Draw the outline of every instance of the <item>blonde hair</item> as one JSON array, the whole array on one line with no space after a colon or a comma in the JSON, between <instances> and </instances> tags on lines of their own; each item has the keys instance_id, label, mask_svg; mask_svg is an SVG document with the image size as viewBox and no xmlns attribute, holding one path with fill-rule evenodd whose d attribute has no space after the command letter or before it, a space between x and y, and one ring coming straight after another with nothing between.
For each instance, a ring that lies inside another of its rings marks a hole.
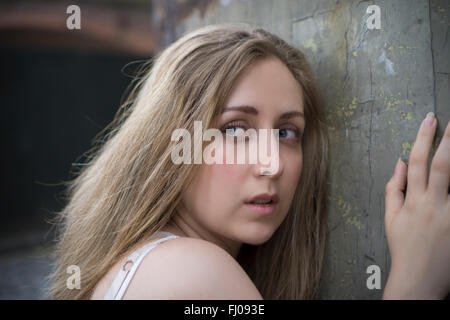
<instances>
[{"instance_id":1,"label":"blonde hair","mask_svg":"<svg viewBox=\"0 0 450 320\"><path fill-rule=\"evenodd\" d=\"M241 71L256 59L277 57L287 66L303 89L306 124L303 140L303 170L290 209L284 221L268 241L258 246L243 244L237 259L265 299L314 299L319 283L325 247L326 229L326 206L328 167L328 136L317 94L312 72L305 57L301 52L278 37L262 29L239 23L206 26L185 35L147 62L127 100L120 107L114 119L99 135L103 137L87 154L87 160L73 180L67 182L66 194L68 203L55 219L61 228L57 240L54 269L50 277L51 285L47 293L53 299L89 299L96 285L114 264L156 232L164 228L176 211L184 187L191 181L195 171L191 165L174 166L170 156L175 143L171 141L171 133L178 128L185 128L193 132L193 120L201 120L207 128L212 126ZM66 267L77 264L81 271L81 289L66 289L67 276Z\"/></svg>"}]
</instances>

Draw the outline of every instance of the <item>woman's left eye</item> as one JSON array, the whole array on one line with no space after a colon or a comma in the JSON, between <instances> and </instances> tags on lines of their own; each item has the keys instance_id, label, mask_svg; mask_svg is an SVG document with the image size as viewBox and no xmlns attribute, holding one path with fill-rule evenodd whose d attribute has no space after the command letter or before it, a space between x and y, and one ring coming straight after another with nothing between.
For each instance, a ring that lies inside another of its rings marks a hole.
<instances>
[{"instance_id":1,"label":"woman's left eye","mask_svg":"<svg viewBox=\"0 0 450 320\"><path fill-rule=\"evenodd\" d=\"M244 135L246 130L245 126L239 123L231 123L223 127L221 131L226 135L236 137Z\"/></svg>"},{"instance_id":2,"label":"woman's left eye","mask_svg":"<svg viewBox=\"0 0 450 320\"><path fill-rule=\"evenodd\" d=\"M284 129L279 129L279 137L291 140L296 140L299 138L300 134L299 130L298 130L283 128Z\"/></svg>"}]
</instances>

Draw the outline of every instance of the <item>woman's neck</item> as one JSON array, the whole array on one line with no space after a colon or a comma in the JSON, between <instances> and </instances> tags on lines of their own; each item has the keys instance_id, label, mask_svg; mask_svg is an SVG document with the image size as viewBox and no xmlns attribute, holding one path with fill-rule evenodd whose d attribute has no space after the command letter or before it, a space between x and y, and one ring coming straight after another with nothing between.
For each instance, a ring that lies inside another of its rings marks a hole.
<instances>
[{"instance_id":1,"label":"woman's neck","mask_svg":"<svg viewBox=\"0 0 450 320\"><path fill-rule=\"evenodd\" d=\"M220 236L221 235L216 235L208 230L205 230L199 227L195 227L180 215L176 214L175 215L168 224L164 227L162 231L166 231L181 237L187 237L201 239L211 242L219 246L228 252L232 256L236 259L239 253L242 243L233 241Z\"/></svg>"}]
</instances>

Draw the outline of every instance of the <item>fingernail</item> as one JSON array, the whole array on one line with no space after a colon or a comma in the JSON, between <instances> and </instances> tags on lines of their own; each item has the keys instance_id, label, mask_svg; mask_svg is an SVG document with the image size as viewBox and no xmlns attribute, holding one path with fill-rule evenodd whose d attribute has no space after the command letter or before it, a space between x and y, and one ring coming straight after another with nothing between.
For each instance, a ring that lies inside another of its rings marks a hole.
<instances>
[{"instance_id":1,"label":"fingernail","mask_svg":"<svg viewBox=\"0 0 450 320\"><path fill-rule=\"evenodd\" d=\"M433 112L429 112L426 116L425 121L425 125L430 126L432 126L434 124L435 118L435 114Z\"/></svg>"},{"instance_id":2,"label":"fingernail","mask_svg":"<svg viewBox=\"0 0 450 320\"><path fill-rule=\"evenodd\" d=\"M395 168L395 174L398 174L400 171L400 166L401 158L398 158Z\"/></svg>"}]
</instances>

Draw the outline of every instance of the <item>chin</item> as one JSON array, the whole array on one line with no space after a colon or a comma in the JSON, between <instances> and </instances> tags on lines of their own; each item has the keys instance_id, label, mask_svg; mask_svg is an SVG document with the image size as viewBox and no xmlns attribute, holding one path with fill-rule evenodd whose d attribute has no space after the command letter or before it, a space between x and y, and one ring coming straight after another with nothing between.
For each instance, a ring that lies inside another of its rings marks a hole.
<instances>
[{"instance_id":1,"label":"chin","mask_svg":"<svg viewBox=\"0 0 450 320\"><path fill-rule=\"evenodd\" d=\"M263 244L269 240L272 236L274 232L274 230L257 230L257 231L247 234L244 238L243 236L242 242L245 243L252 245L259 245Z\"/></svg>"}]
</instances>

